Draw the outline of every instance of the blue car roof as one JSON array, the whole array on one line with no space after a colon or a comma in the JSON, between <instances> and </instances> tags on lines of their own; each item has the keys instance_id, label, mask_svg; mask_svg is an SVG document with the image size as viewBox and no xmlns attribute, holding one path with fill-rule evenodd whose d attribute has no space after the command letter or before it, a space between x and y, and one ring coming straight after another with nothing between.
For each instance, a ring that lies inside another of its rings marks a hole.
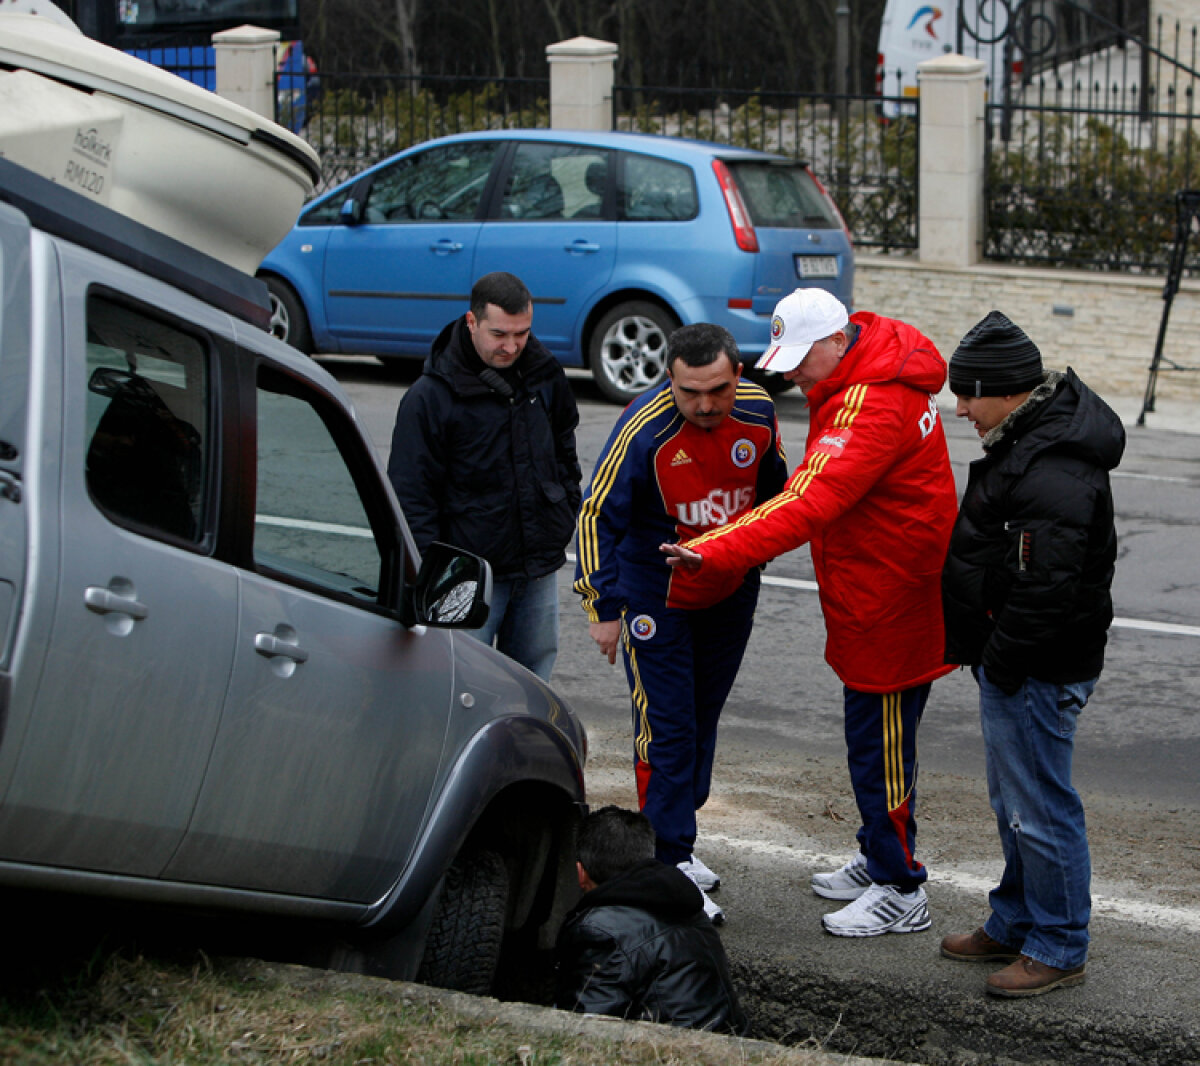
<instances>
[{"instance_id":1,"label":"blue car roof","mask_svg":"<svg viewBox=\"0 0 1200 1066\"><path fill-rule=\"evenodd\" d=\"M410 146L384 159L341 183L317 199L322 199L410 152L450 143L460 143L478 140L510 140L560 142L645 153L649 152L675 161L697 163L715 155L725 160L804 164L800 161L776 154L715 142L634 132L557 129L518 129L470 131L427 140Z\"/></svg>"}]
</instances>

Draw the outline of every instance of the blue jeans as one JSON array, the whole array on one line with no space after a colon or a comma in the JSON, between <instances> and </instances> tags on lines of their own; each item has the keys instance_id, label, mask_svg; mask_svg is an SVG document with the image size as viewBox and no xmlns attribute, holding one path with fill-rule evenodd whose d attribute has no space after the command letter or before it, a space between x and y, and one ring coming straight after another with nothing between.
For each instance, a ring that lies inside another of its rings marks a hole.
<instances>
[{"instance_id":1,"label":"blue jeans","mask_svg":"<svg viewBox=\"0 0 1200 1066\"><path fill-rule=\"evenodd\" d=\"M468 633L486 644L494 644L497 649L548 682L557 654L559 627L557 576L555 572L536 579L520 578L494 581L489 618L483 626Z\"/></svg>"},{"instance_id":2,"label":"blue jeans","mask_svg":"<svg viewBox=\"0 0 1200 1066\"><path fill-rule=\"evenodd\" d=\"M1087 955L1090 912L1090 860L1082 802L1071 782L1073 745L1078 716L1092 694L1096 680L1061 685L1028 678L1016 694L1009 696L987 680L984 669L974 670L980 691L981 724L985 744L990 802L995 813L1006 865L1000 882L989 896L992 913L983 927L989 936L1046 965L1067 970L1084 964Z\"/></svg>"}]
</instances>

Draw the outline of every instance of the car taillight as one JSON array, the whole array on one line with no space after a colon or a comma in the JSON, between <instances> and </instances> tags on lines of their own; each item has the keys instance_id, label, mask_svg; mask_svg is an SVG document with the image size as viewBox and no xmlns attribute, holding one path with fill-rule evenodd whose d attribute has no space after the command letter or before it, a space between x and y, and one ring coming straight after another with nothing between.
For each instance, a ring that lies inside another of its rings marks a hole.
<instances>
[{"instance_id":1,"label":"car taillight","mask_svg":"<svg viewBox=\"0 0 1200 1066\"><path fill-rule=\"evenodd\" d=\"M835 201L825 188L822 182L810 169L809 173L820 192L824 197L844 231L848 242L853 243L853 239L850 231Z\"/></svg>"},{"instance_id":2,"label":"car taillight","mask_svg":"<svg viewBox=\"0 0 1200 1066\"><path fill-rule=\"evenodd\" d=\"M723 161L714 158L712 165L722 191L738 248L748 252L759 252L759 247L756 234L740 192L729 169Z\"/></svg>"}]
</instances>

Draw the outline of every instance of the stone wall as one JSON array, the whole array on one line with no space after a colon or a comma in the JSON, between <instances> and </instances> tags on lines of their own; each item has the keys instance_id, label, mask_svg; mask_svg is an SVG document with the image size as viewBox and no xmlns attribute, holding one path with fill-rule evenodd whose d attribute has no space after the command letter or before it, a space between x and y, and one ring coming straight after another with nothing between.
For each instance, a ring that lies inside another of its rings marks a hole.
<instances>
[{"instance_id":1,"label":"stone wall","mask_svg":"<svg viewBox=\"0 0 1200 1066\"><path fill-rule=\"evenodd\" d=\"M1142 398L1163 312L1163 279L985 264L951 269L910 260L861 253L856 257L855 306L911 322L931 337L948 359L964 333L990 310L999 309L1021 326L1041 349L1046 366L1060 369L1069 365L1105 398ZM1200 367L1200 283L1185 281L1173 301L1163 355L1184 366ZM1200 404L1200 372L1182 373L1161 371L1156 396L1165 403Z\"/></svg>"}]
</instances>

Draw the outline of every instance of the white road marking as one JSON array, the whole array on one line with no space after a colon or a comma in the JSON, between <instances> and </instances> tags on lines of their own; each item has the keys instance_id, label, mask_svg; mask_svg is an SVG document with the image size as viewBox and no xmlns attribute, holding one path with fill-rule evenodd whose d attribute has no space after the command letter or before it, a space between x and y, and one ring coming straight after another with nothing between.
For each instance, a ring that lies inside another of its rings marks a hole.
<instances>
[{"instance_id":1,"label":"white road marking","mask_svg":"<svg viewBox=\"0 0 1200 1066\"><path fill-rule=\"evenodd\" d=\"M1200 626L1124 618L1118 617L1113 620L1113 627L1139 630L1169 635L1200 637ZM816 592L819 588L817 583L809 580L763 575L761 582L765 585L806 592ZM568 553L567 558L572 563L576 562L573 554Z\"/></svg>"},{"instance_id":2,"label":"white road marking","mask_svg":"<svg viewBox=\"0 0 1200 1066\"><path fill-rule=\"evenodd\" d=\"M369 539L373 537L373 533L369 528L260 514L256 514L255 519L257 524L334 534Z\"/></svg>"},{"instance_id":3,"label":"white road marking","mask_svg":"<svg viewBox=\"0 0 1200 1066\"><path fill-rule=\"evenodd\" d=\"M1154 475L1128 472L1112 471L1109 477L1185 484L1195 484L1195 479L1188 477L1182 477L1162 475Z\"/></svg>"},{"instance_id":4,"label":"white road marking","mask_svg":"<svg viewBox=\"0 0 1200 1066\"><path fill-rule=\"evenodd\" d=\"M1191 932L1200 933L1200 909L1157 904L1111 896L1093 894L1093 916ZM758 840L751 840L705 831L704 840L725 845L736 850L750 852L814 870L837 869L845 860L845 854L835 856L802 848ZM995 878L986 878L953 869L935 868L930 871L930 882L935 885L945 885L959 891L984 897L999 880L1000 868L998 863Z\"/></svg>"}]
</instances>

